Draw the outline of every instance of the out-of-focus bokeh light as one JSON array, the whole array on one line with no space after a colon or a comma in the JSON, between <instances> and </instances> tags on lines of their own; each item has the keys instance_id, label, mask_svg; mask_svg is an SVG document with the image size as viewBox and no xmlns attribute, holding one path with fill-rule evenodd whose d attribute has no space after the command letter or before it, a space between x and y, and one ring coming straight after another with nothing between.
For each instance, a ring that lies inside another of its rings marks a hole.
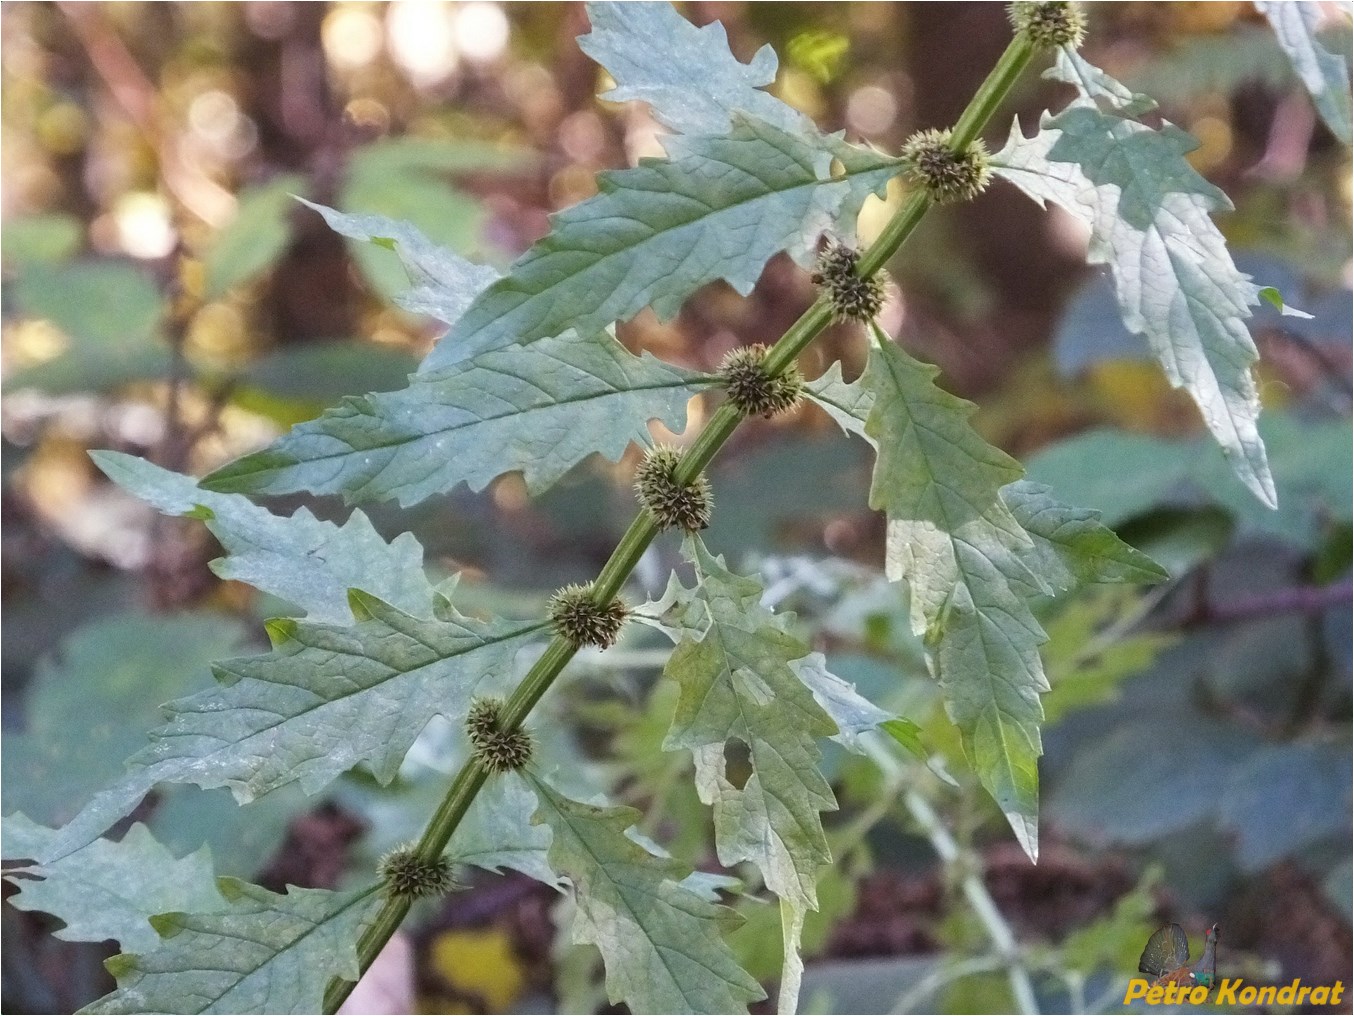
<instances>
[{"instance_id":1,"label":"out-of-focus bokeh light","mask_svg":"<svg viewBox=\"0 0 1354 1016\"><path fill-rule=\"evenodd\" d=\"M869 85L854 90L847 101L846 120L851 129L864 136L874 136L882 133L894 124L898 111L897 103L890 91L875 85Z\"/></svg>"},{"instance_id":2,"label":"out-of-focus bokeh light","mask_svg":"<svg viewBox=\"0 0 1354 1016\"><path fill-rule=\"evenodd\" d=\"M1233 136L1231 128L1225 119L1210 115L1197 118L1190 125L1190 130L1200 142L1200 147L1186 156L1196 170L1203 173L1226 162L1231 153L1233 145Z\"/></svg>"},{"instance_id":3,"label":"out-of-focus bokeh light","mask_svg":"<svg viewBox=\"0 0 1354 1016\"><path fill-rule=\"evenodd\" d=\"M252 120L242 113L234 97L220 89L210 89L193 98L188 110L188 121L193 132L217 157L228 160L235 160L247 155L257 141L257 129Z\"/></svg>"},{"instance_id":4,"label":"out-of-focus bokeh light","mask_svg":"<svg viewBox=\"0 0 1354 1016\"><path fill-rule=\"evenodd\" d=\"M455 71L458 61L451 6L439 0L395 0L388 7L386 20L387 44L392 58L416 86L425 87L439 83Z\"/></svg>"},{"instance_id":5,"label":"out-of-focus bokeh light","mask_svg":"<svg viewBox=\"0 0 1354 1016\"><path fill-rule=\"evenodd\" d=\"M508 20L500 5L486 0L473 0L458 6L453 14L452 24L455 47L461 55L472 61L487 62L497 59L503 52L509 40L510 28Z\"/></svg>"},{"instance_id":6,"label":"out-of-focus bokeh light","mask_svg":"<svg viewBox=\"0 0 1354 1016\"><path fill-rule=\"evenodd\" d=\"M50 360L64 352L69 344L68 337L55 325L44 319L26 319L7 327L4 334L4 352L6 365L11 367L26 366Z\"/></svg>"},{"instance_id":7,"label":"out-of-focus bokeh light","mask_svg":"<svg viewBox=\"0 0 1354 1016\"><path fill-rule=\"evenodd\" d=\"M600 117L592 110L580 110L566 117L559 127L559 137L561 148L570 159L579 164L596 165L600 161L606 147L606 132Z\"/></svg>"},{"instance_id":8,"label":"out-of-focus bokeh light","mask_svg":"<svg viewBox=\"0 0 1354 1016\"><path fill-rule=\"evenodd\" d=\"M322 45L330 65L340 70L355 70L365 67L378 57L384 41L384 28L369 4L356 5L343 5L335 8L325 17L321 30Z\"/></svg>"},{"instance_id":9,"label":"out-of-focus bokeh light","mask_svg":"<svg viewBox=\"0 0 1354 1016\"><path fill-rule=\"evenodd\" d=\"M776 81L775 92L779 98L815 119L823 115L825 108L824 97L818 82L811 73L793 68L784 68Z\"/></svg>"},{"instance_id":10,"label":"out-of-focus bokeh light","mask_svg":"<svg viewBox=\"0 0 1354 1016\"><path fill-rule=\"evenodd\" d=\"M174 250L178 237L171 220L171 212L168 202L160 195L147 192L132 192L120 197L114 205L112 216L115 225L118 246L132 256L145 259L158 259L166 256Z\"/></svg>"},{"instance_id":11,"label":"out-of-focus bokeh light","mask_svg":"<svg viewBox=\"0 0 1354 1016\"><path fill-rule=\"evenodd\" d=\"M35 127L39 141L51 154L63 156L74 154L84 146L89 128L89 121L82 109L71 102L56 102L38 116Z\"/></svg>"},{"instance_id":12,"label":"out-of-focus bokeh light","mask_svg":"<svg viewBox=\"0 0 1354 1016\"><path fill-rule=\"evenodd\" d=\"M357 98L347 104L344 111L345 118L353 125L374 134L383 135L389 130L391 121L390 111L382 102L371 98Z\"/></svg>"}]
</instances>

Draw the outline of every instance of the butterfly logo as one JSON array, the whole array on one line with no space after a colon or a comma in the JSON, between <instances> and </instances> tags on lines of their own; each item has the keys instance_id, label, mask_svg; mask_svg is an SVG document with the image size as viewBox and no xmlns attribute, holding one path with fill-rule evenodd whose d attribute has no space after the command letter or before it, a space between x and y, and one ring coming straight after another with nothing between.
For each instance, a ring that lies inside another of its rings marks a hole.
<instances>
[{"instance_id":1,"label":"butterfly logo","mask_svg":"<svg viewBox=\"0 0 1354 1016\"><path fill-rule=\"evenodd\" d=\"M1206 932L1203 953L1199 960L1192 968L1188 966L1190 952L1188 938L1180 925L1172 923L1160 928L1150 937L1140 957L1138 970L1155 978L1154 985L1200 985L1211 989L1216 983L1216 949L1219 933L1218 925L1214 924Z\"/></svg>"}]
</instances>

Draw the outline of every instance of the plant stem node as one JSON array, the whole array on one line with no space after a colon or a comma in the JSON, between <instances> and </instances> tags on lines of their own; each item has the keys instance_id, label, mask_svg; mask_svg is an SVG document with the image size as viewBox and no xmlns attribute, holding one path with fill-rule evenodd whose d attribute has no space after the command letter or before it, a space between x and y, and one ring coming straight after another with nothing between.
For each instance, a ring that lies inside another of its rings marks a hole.
<instances>
[{"instance_id":1,"label":"plant stem node","mask_svg":"<svg viewBox=\"0 0 1354 1016\"><path fill-rule=\"evenodd\" d=\"M475 758L491 772L500 773L522 769L532 758L533 742L530 733L525 730L503 730L500 723L502 703L495 699L477 699L472 703L467 716L466 727Z\"/></svg>"},{"instance_id":2,"label":"plant stem node","mask_svg":"<svg viewBox=\"0 0 1354 1016\"><path fill-rule=\"evenodd\" d=\"M931 200L942 204L970 200L985 189L990 179L989 157L983 142L975 140L964 152L955 152L951 146L952 134L950 130L926 130L912 135L904 144L900 153L909 178L924 189Z\"/></svg>"},{"instance_id":3,"label":"plant stem node","mask_svg":"<svg viewBox=\"0 0 1354 1016\"><path fill-rule=\"evenodd\" d=\"M801 398L804 385L803 376L793 363L778 375L770 375L763 364L768 351L766 346L757 344L732 350L723 360L719 369L719 375L725 386L728 398L744 416L761 415L768 418L793 407Z\"/></svg>"},{"instance_id":4,"label":"plant stem node","mask_svg":"<svg viewBox=\"0 0 1354 1016\"><path fill-rule=\"evenodd\" d=\"M453 876L453 864L447 857L440 857L433 861L426 860L419 856L411 843L383 855L378 864L378 873L385 885L386 892L393 897L403 897L412 899L439 897L461 887Z\"/></svg>"},{"instance_id":5,"label":"plant stem node","mask_svg":"<svg viewBox=\"0 0 1354 1016\"><path fill-rule=\"evenodd\" d=\"M679 483L675 477L682 457L680 449L659 445L648 452L636 473L634 485L639 501L662 528L679 527L691 533L707 527L712 514L713 500L710 483L703 473L686 483Z\"/></svg>"},{"instance_id":6,"label":"plant stem node","mask_svg":"<svg viewBox=\"0 0 1354 1016\"><path fill-rule=\"evenodd\" d=\"M1078 48L1084 39L1086 26L1086 15L1079 4L1065 0L1050 0L1046 2L1031 2L1027 0L1019 0L1009 6L1009 16L1016 33L1023 36L1039 49L1052 49L1067 45Z\"/></svg>"},{"instance_id":7,"label":"plant stem node","mask_svg":"<svg viewBox=\"0 0 1354 1016\"><path fill-rule=\"evenodd\" d=\"M614 643L628 615L628 609L618 597L603 606L594 602L594 583L583 585L569 585L557 591L551 599L549 608L550 618L556 632L576 647L591 645L604 649Z\"/></svg>"},{"instance_id":8,"label":"plant stem node","mask_svg":"<svg viewBox=\"0 0 1354 1016\"><path fill-rule=\"evenodd\" d=\"M861 277L856 269L861 254L853 248L830 239L819 255L812 281L828 295L837 321L852 320L867 324L877 316L883 305L885 293L884 283L877 277Z\"/></svg>"}]
</instances>

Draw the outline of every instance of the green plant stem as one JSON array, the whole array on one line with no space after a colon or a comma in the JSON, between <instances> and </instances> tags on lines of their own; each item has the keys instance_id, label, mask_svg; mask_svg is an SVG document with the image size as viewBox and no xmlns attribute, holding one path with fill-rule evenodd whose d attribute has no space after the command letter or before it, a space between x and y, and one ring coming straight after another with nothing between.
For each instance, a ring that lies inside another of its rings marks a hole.
<instances>
[{"instance_id":1,"label":"green plant stem","mask_svg":"<svg viewBox=\"0 0 1354 1016\"><path fill-rule=\"evenodd\" d=\"M955 149L967 146L976 137L1029 62L1034 50L1019 36L1007 48L960 119L953 132ZM415 847L421 858L439 858L488 775L473 758L463 766ZM499 720L506 731L517 729L576 652L576 646L556 635L505 704ZM648 513L641 510L594 581L594 600L601 605L616 596L659 530ZM908 199L858 261L858 272L871 276L893 257L919 223L931 203L920 191ZM683 455L675 476L679 482L690 482L709 464L743 419L738 410L726 401L711 416L705 427ZM768 352L763 366L770 373L779 375L832 320L832 310L826 299L819 299L801 316ZM366 971L407 914L409 902L389 897L357 944L360 970ZM326 993L325 1012L332 1015L351 992L355 982L335 981Z\"/></svg>"},{"instance_id":2,"label":"green plant stem","mask_svg":"<svg viewBox=\"0 0 1354 1016\"><path fill-rule=\"evenodd\" d=\"M1028 971L1024 965L1014 933L987 890L975 863L959 864L961 857L959 846L924 797L915 791L904 793L905 806L931 842L936 852L947 866L961 869L960 887L971 908L981 923L1006 970L1018 1012L1029 1016L1040 1012Z\"/></svg>"}]
</instances>

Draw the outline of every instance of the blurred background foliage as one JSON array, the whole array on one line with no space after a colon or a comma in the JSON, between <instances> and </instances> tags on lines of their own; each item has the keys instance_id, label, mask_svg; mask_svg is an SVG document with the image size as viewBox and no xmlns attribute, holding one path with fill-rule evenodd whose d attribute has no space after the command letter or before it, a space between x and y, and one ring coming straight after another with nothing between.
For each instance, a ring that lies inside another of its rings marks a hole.
<instances>
[{"instance_id":1,"label":"blurred background foliage","mask_svg":"<svg viewBox=\"0 0 1354 1016\"><path fill-rule=\"evenodd\" d=\"M1115 311L1108 281L1083 267L1084 234L1000 185L972 205L934 212L894 265L887 325L911 351L942 366L945 386L978 402L977 427L1071 503L1091 506L1174 577L1155 590L1098 589L1048 611L1044 856L1031 867L974 781L829 749L827 768L843 807L830 821L835 857L807 932L809 1011L1013 1011L1009 983L968 892L977 879L1018 936L1042 1006L1053 1010L1114 1011L1148 933L1162 920L1222 925L1224 975L1350 982L1350 156L1321 125L1268 28L1247 3L1097 3L1087 53L1201 140L1190 160L1237 203L1222 222L1242 267L1314 315L1311 321L1257 314L1265 433L1281 497L1277 514L1251 500ZM595 172L662 152L646 109L594 101L605 80L572 41L588 27L582 4L489 2L5 3L2 18L4 810L59 824L119 770L167 701L209 683L209 661L264 645L260 619L288 608L209 572L216 549L200 525L161 518L101 479L85 451L117 447L196 474L255 447L349 393L399 388L437 333L388 301L406 284L393 254L340 239L290 196L404 218L459 253L505 265L548 229L548 214L595 192ZM808 408L742 429L712 470L721 506L709 543L764 576L770 602L793 611L835 671L917 726L906 731L958 775L964 770L898 594L878 574L883 522L866 508L869 454ZM682 8L698 24L720 18L744 60L768 42L782 55L776 92L832 127L891 151L913 130L950 124L1009 37L1000 4L701 3ZM239 810L225 792L165 787L137 813L178 855L210 842L219 871L265 883L332 886L417 829L445 786L452 733L428 731L390 789L354 773L319 800L280 792ZM555 893L524 878L481 875L443 908L422 911L387 955L364 1012L586 1011L603 1006L592 956L554 940ZM533 614L553 586L592 575L633 513L627 463L590 462L534 503L513 475L475 496L462 489L406 512L370 506L385 535L412 529L438 573L462 572L461 609ZM682 754L661 752L672 689L655 681L661 648L640 632L606 655L581 656L538 724L552 756L646 813L642 832L712 867L709 827ZM814 298L805 274L779 258L747 299L712 285L666 325L647 312L619 328L623 342L708 369L736 344L773 341ZM59 923L4 907L4 1011L68 1012L110 988L101 948L60 941ZM757 976L773 980L779 963L775 908L746 897L736 947ZM989 132L998 146L1012 114L1031 132L1059 89L1031 75ZM807 374L842 358L850 378L864 363L861 336L838 326L804 356ZM640 579L657 591L676 557L667 543L643 562ZM1327 44L1348 56L1349 31L1336 17ZM866 236L890 213L881 201L866 210Z\"/></svg>"}]
</instances>

